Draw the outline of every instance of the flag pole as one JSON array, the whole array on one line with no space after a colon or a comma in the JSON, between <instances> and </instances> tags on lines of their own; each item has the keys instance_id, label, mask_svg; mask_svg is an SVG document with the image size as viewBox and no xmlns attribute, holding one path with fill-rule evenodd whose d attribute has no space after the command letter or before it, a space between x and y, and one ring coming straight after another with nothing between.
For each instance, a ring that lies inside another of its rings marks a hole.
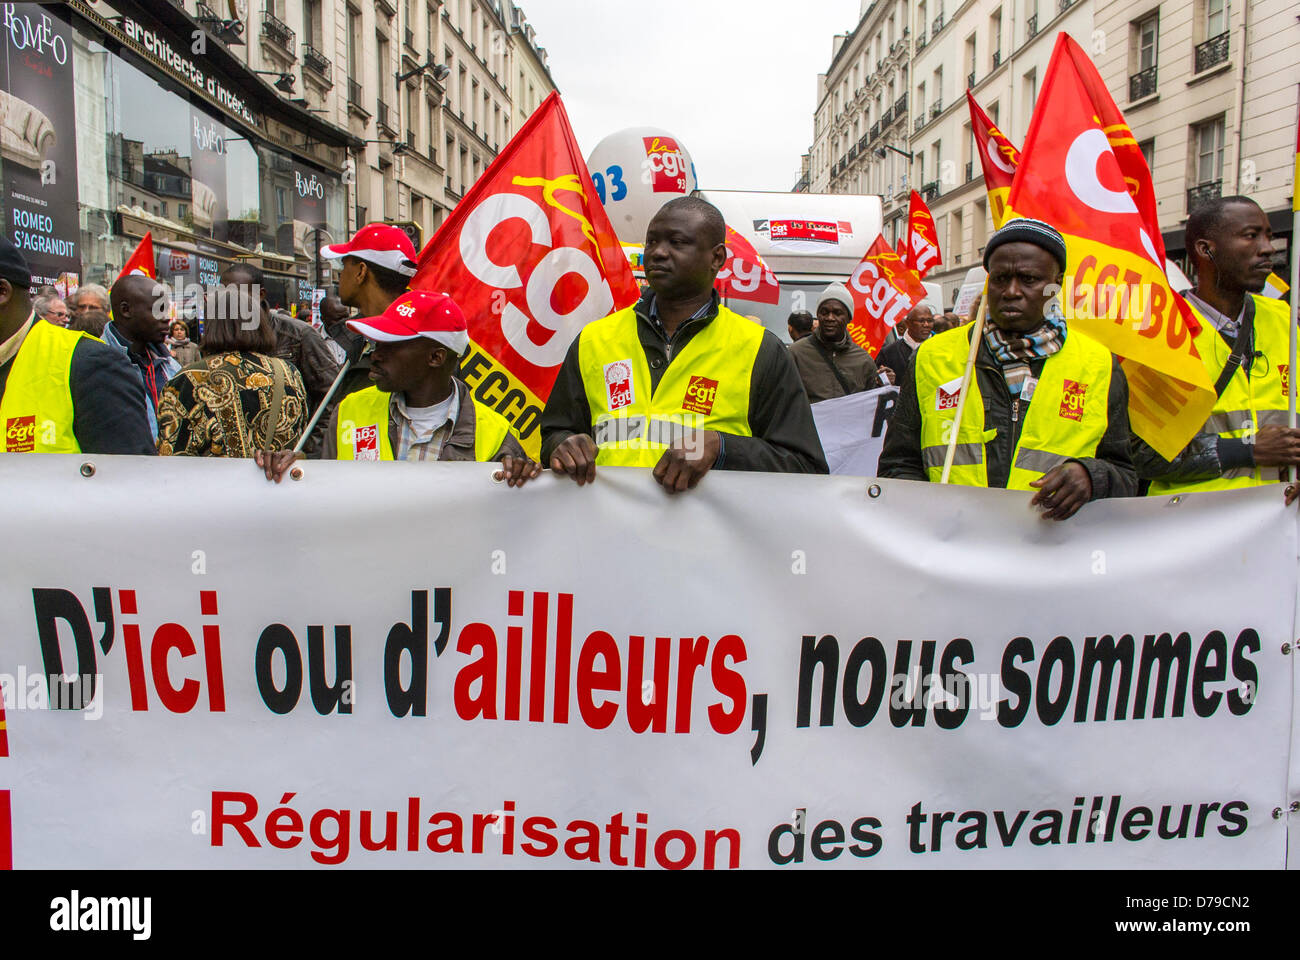
<instances>
[{"instance_id":1,"label":"flag pole","mask_svg":"<svg viewBox=\"0 0 1300 960\"><path fill-rule=\"evenodd\" d=\"M1290 247L1290 312L1289 335L1288 414L1288 426L1292 429L1297 428L1297 324L1300 320L1300 256L1300 251L1295 248L1296 237L1300 237L1300 199L1293 206L1293 228ZM1293 483L1298 476L1294 463L1288 469L1288 480ZM1297 169L1300 170L1300 152L1298 152ZM1300 198L1300 183L1295 187Z\"/></svg>"},{"instance_id":2,"label":"flag pole","mask_svg":"<svg viewBox=\"0 0 1300 960\"><path fill-rule=\"evenodd\" d=\"M1296 248L1296 241L1300 234L1300 126L1298 126L1293 189L1293 229L1289 245L1290 261L1290 291L1289 356L1288 395L1288 427L1294 430L1297 425L1297 325L1300 320L1300 252ZM1288 480L1294 483L1298 475L1294 463L1288 469ZM1300 118L1300 108L1296 113Z\"/></svg>"},{"instance_id":3,"label":"flag pole","mask_svg":"<svg viewBox=\"0 0 1300 960\"><path fill-rule=\"evenodd\" d=\"M947 446L944 463L940 480L940 484L948 484L954 460L964 409L969 392L969 387L987 313L988 297L986 283L979 310L973 326L970 349L964 372L953 423L954 425Z\"/></svg>"}]
</instances>

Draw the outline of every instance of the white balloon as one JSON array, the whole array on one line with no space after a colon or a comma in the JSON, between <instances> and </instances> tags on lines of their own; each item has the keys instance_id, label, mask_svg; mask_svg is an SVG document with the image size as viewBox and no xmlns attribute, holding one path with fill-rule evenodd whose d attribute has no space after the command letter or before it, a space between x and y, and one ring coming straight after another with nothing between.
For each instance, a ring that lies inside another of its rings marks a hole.
<instances>
[{"instance_id":1,"label":"white balloon","mask_svg":"<svg viewBox=\"0 0 1300 960\"><path fill-rule=\"evenodd\" d=\"M643 243L649 222L662 206L670 200L691 194L698 186L694 165L689 152L675 136L659 128L639 127L623 130L608 136L595 147L587 161L596 195L601 198L619 239L624 243Z\"/></svg>"}]
</instances>

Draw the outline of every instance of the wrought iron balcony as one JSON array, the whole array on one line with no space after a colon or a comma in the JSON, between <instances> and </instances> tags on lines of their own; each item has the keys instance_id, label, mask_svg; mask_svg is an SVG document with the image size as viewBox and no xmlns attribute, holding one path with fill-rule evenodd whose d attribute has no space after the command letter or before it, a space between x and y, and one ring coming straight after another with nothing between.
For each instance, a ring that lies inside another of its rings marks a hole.
<instances>
[{"instance_id":1,"label":"wrought iron balcony","mask_svg":"<svg viewBox=\"0 0 1300 960\"><path fill-rule=\"evenodd\" d=\"M1222 179L1201 184L1188 190L1187 195L1187 210L1189 214L1206 202L1219 198L1222 194Z\"/></svg>"},{"instance_id":2,"label":"wrought iron balcony","mask_svg":"<svg viewBox=\"0 0 1300 960\"><path fill-rule=\"evenodd\" d=\"M974 173L973 160L967 162L965 166L965 181L968 182L972 181L974 177Z\"/></svg>"},{"instance_id":3,"label":"wrought iron balcony","mask_svg":"<svg viewBox=\"0 0 1300 960\"><path fill-rule=\"evenodd\" d=\"M895 119L899 118L907 111L908 99L908 94L904 93L899 97L894 106L894 110L893 115Z\"/></svg>"},{"instance_id":4,"label":"wrought iron balcony","mask_svg":"<svg viewBox=\"0 0 1300 960\"><path fill-rule=\"evenodd\" d=\"M1074 4L1075 0L1059 0L1058 5L1058 13L1063 14Z\"/></svg>"},{"instance_id":5,"label":"wrought iron balcony","mask_svg":"<svg viewBox=\"0 0 1300 960\"><path fill-rule=\"evenodd\" d=\"M292 56L295 45L296 33L286 24L268 11L263 12L261 36L277 45Z\"/></svg>"},{"instance_id":6,"label":"wrought iron balcony","mask_svg":"<svg viewBox=\"0 0 1300 960\"><path fill-rule=\"evenodd\" d=\"M348 92L347 97L348 103L353 106L360 108L362 105L362 91L361 84L352 78L348 78L347 85Z\"/></svg>"},{"instance_id":7,"label":"wrought iron balcony","mask_svg":"<svg viewBox=\"0 0 1300 960\"><path fill-rule=\"evenodd\" d=\"M976 73L973 69L967 76L967 88L973 88L975 84L976 78Z\"/></svg>"},{"instance_id":8,"label":"wrought iron balcony","mask_svg":"<svg viewBox=\"0 0 1300 960\"><path fill-rule=\"evenodd\" d=\"M410 150L414 150L416 146L416 133L412 130L408 129L406 132L406 142L407 146Z\"/></svg>"},{"instance_id":9,"label":"wrought iron balcony","mask_svg":"<svg viewBox=\"0 0 1300 960\"><path fill-rule=\"evenodd\" d=\"M858 141L858 146L859 152L863 152L867 149L869 137L865 135Z\"/></svg>"},{"instance_id":10,"label":"wrought iron balcony","mask_svg":"<svg viewBox=\"0 0 1300 960\"><path fill-rule=\"evenodd\" d=\"M858 148L856 144L850 148L848 155L848 160L852 161L856 159L858 155Z\"/></svg>"},{"instance_id":11,"label":"wrought iron balcony","mask_svg":"<svg viewBox=\"0 0 1300 960\"><path fill-rule=\"evenodd\" d=\"M331 79L331 62L323 53L307 43L302 43L302 58L304 66L312 70L327 81Z\"/></svg>"},{"instance_id":12,"label":"wrought iron balcony","mask_svg":"<svg viewBox=\"0 0 1300 960\"><path fill-rule=\"evenodd\" d=\"M995 50L992 55L992 68L996 69L1000 66L1001 60L1001 54L1000 50Z\"/></svg>"},{"instance_id":13,"label":"wrought iron balcony","mask_svg":"<svg viewBox=\"0 0 1300 960\"><path fill-rule=\"evenodd\" d=\"M877 122L870 127L869 135L872 140L876 139L879 136L881 124Z\"/></svg>"},{"instance_id":14,"label":"wrought iron balcony","mask_svg":"<svg viewBox=\"0 0 1300 960\"><path fill-rule=\"evenodd\" d=\"M437 165L437 153L436 148L431 142L427 149L427 156L430 162Z\"/></svg>"},{"instance_id":15,"label":"wrought iron balcony","mask_svg":"<svg viewBox=\"0 0 1300 960\"><path fill-rule=\"evenodd\" d=\"M922 114L916 118L914 125L914 131L918 132L926 125L927 119L923 112Z\"/></svg>"},{"instance_id":16,"label":"wrought iron balcony","mask_svg":"<svg viewBox=\"0 0 1300 960\"><path fill-rule=\"evenodd\" d=\"M1228 60L1230 47L1228 31L1195 46L1195 72L1199 73Z\"/></svg>"},{"instance_id":17,"label":"wrought iron balcony","mask_svg":"<svg viewBox=\"0 0 1300 960\"><path fill-rule=\"evenodd\" d=\"M376 99L376 112L377 124L381 127L386 128L391 132L395 132L395 128L392 125L389 106L381 99Z\"/></svg>"},{"instance_id":18,"label":"wrought iron balcony","mask_svg":"<svg viewBox=\"0 0 1300 960\"><path fill-rule=\"evenodd\" d=\"M1026 39L1030 39L1036 35L1038 31L1038 16L1035 12L1035 14L1026 19Z\"/></svg>"},{"instance_id":19,"label":"wrought iron balcony","mask_svg":"<svg viewBox=\"0 0 1300 960\"><path fill-rule=\"evenodd\" d=\"M931 105L929 117L932 119L936 118L942 111L943 107L941 101L937 101Z\"/></svg>"},{"instance_id":20,"label":"wrought iron balcony","mask_svg":"<svg viewBox=\"0 0 1300 960\"><path fill-rule=\"evenodd\" d=\"M916 43L916 49L919 50L925 47L927 43L927 37L925 33L920 33L917 38Z\"/></svg>"},{"instance_id":21,"label":"wrought iron balcony","mask_svg":"<svg viewBox=\"0 0 1300 960\"><path fill-rule=\"evenodd\" d=\"M926 183L921 187L921 192L927 202L931 202L938 197L940 190L940 182L937 180Z\"/></svg>"},{"instance_id":22,"label":"wrought iron balcony","mask_svg":"<svg viewBox=\"0 0 1300 960\"><path fill-rule=\"evenodd\" d=\"M1129 101L1133 102L1142 99L1155 93L1157 88L1157 67L1153 66L1129 77Z\"/></svg>"},{"instance_id":23,"label":"wrought iron balcony","mask_svg":"<svg viewBox=\"0 0 1300 960\"><path fill-rule=\"evenodd\" d=\"M944 16L941 11L934 19L931 29L931 35L937 34L943 27L944 23Z\"/></svg>"}]
</instances>

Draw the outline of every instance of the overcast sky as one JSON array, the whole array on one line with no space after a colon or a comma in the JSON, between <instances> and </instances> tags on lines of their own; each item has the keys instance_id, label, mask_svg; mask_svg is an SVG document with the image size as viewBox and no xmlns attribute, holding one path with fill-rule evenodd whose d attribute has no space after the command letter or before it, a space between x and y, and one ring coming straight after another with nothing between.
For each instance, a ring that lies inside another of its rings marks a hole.
<instances>
[{"instance_id":1,"label":"overcast sky","mask_svg":"<svg viewBox=\"0 0 1300 960\"><path fill-rule=\"evenodd\" d=\"M693 157L702 188L789 191L799 178L801 157L811 146L817 75L828 67L833 35L850 31L858 21L859 0L657 0L642 4L618 0L523 0L522 8L548 53L551 73L560 91L585 157L604 136L631 126L657 126L676 136Z\"/></svg>"}]
</instances>

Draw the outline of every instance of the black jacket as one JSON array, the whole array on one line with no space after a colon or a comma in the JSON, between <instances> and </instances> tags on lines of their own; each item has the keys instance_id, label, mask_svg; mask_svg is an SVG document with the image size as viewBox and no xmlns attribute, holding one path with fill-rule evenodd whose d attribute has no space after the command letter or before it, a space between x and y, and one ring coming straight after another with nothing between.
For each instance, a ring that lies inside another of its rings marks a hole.
<instances>
[{"instance_id":1,"label":"black jacket","mask_svg":"<svg viewBox=\"0 0 1300 960\"><path fill-rule=\"evenodd\" d=\"M829 472L801 380L783 342L769 331L765 331L753 366L749 410L750 438L725 433L717 469L825 474ZM591 414L579 366L579 338L575 338L561 367L541 419L542 438L541 462L548 467L555 448L573 434L594 435ZM635 306L638 336L646 357L654 390L669 366L669 355L678 356L693 336L717 316L719 302L716 294L705 316L681 324L669 342L660 326L649 318L650 290Z\"/></svg>"},{"instance_id":2,"label":"black jacket","mask_svg":"<svg viewBox=\"0 0 1300 960\"><path fill-rule=\"evenodd\" d=\"M124 354L99 340L83 337L74 348L69 371L69 385L74 411L73 432L82 453L156 455L145 410L144 390L139 375ZM12 360L0 367L0 398L4 392L13 364Z\"/></svg>"},{"instance_id":3,"label":"black jacket","mask_svg":"<svg viewBox=\"0 0 1300 960\"><path fill-rule=\"evenodd\" d=\"M1134 496L1137 492L1136 473L1130 456L1127 382L1117 360L1112 359L1113 366L1108 402L1108 425L1094 457L1079 458L1078 462L1088 471L1092 485L1092 499ZM975 375L985 408L984 429L997 429L997 436L985 446L989 487L1006 488L1013 456L1023 426L1027 404L1021 403L1019 419L1012 421L1012 399L1002 372L986 342L981 341L976 361ZM928 481L921 453L921 416L915 381L916 350L908 360L900 376L900 396L887 431L878 471L881 477ZM1030 363L1035 378L1041 374L1045 360Z\"/></svg>"}]
</instances>

